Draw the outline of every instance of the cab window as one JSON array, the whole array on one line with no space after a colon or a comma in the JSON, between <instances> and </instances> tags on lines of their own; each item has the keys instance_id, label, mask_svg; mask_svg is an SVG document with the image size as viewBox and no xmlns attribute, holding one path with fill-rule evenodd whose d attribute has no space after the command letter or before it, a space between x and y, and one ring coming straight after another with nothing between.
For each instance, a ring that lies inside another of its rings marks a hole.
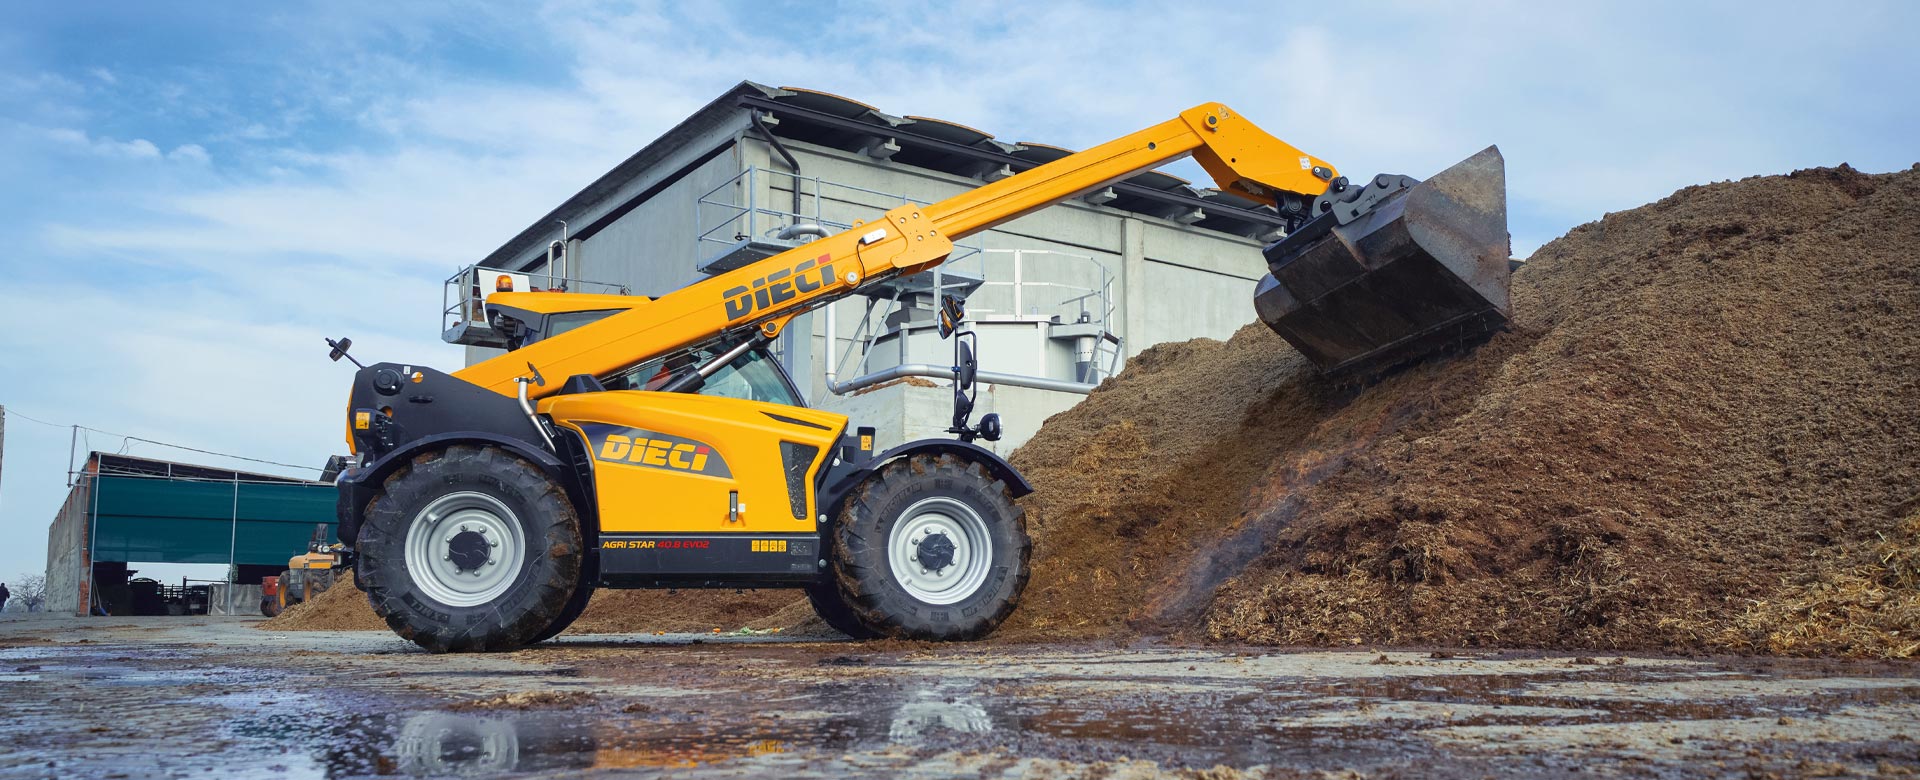
<instances>
[{"instance_id":1,"label":"cab window","mask_svg":"<svg viewBox=\"0 0 1920 780\"><path fill-rule=\"evenodd\" d=\"M509 330L509 349L517 349L562 334L621 312L621 308L557 313L538 318L534 323L527 323L516 329ZM511 320L519 322L517 317L507 316Z\"/></svg>"},{"instance_id":2,"label":"cab window","mask_svg":"<svg viewBox=\"0 0 1920 780\"><path fill-rule=\"evenodd\" d=\"M547 316L547 333L541 334L541 338L551 338L605 318L622 310L596 310L558 313Z\"/></svg>"},{"instance_id":3,"label":"cab window","mask_svg":"<svg viewBox=\"0 0 1920 780\"><path fill-rule=\"evenodd\" d=\"M745 399L794 406L804 406L772 356L764 350L754 349L743 354L708 378L698 393L702 395ZM605 383L607 389L628 390L656 390L667 382L673 375L701 364L717 355L721 350L700 349L680 351L647 361Z\"/></svg>"}]
</instances>

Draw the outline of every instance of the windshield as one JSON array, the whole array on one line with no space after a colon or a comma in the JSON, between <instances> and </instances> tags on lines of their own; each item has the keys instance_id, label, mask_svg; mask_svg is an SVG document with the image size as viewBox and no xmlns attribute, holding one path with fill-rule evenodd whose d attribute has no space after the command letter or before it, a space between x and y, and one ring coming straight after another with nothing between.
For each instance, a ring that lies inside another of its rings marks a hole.
<instances>
[{"instance_id":1,"label":"windshield","mask_svg":"<svg viewBox=\"0 0 1920 780\"><path fill-rule=\"evenodd\" d=\"M518 349L533 343L562 334L621 312L623 309L605 309L555 313L538 319L533 323L525 324L509 337L509 349ZM518 317L508 317L517 322Z\"/></svg>"},{"instance_id":2,"label":"windshield","mask_svg":"<svg viewBox=\"0 0 1920 780\"><path fill-rule=\"evenodd\" d=\"M795 406L805 406L793 390L773 357L764 350L754 349L746 352L708 378L698 394L751 400ZM721 350L700 349L680 351L644 362L603 384L610 390L654 390L665 384L674 374L701 364L715 357Z\"/></svg>"}]
</instances>

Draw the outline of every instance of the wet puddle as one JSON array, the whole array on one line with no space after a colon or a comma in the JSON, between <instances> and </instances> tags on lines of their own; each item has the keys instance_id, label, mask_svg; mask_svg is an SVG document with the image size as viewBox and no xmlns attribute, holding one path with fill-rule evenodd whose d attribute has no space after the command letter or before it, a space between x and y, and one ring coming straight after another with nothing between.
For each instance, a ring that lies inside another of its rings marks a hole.
<instances>
[{"instance_id":1,"label":"wet puddle","mask_svg":"<svg viewBox=\"0 0 1920 780\"><path fill-rule=\"evenodd\" d=\"M1771 755L1920 762L1920 747L1899 737L1920 715L1920 678L1908 667L1719 665L1672 658L1598 664L1561 659L1429 658L1424 654L1282 653L1004 649L965 652L871 651L857 645L610 649L562 645L550 655L478 656L141 648L120 644L0 650L0 701L13 716L1 724L0 776L94 776L146 761L153 776L290 777L531 777L605 770L778 777L836 777L851 774L992 777L1017 764L1042 775L1104 761L1152 761L1162 769L1227 767L1514 776L1575 776L1593 761L1653 760L1681 771L1704 761Z\"/></svg>"},{"instance_id":2,"label":"wet puddle","mask_svg":"<svg viewBox=\"0 0 1920 780\"><path fill-rule=\"evenodd\" d=\"M685 696L673 700L604 696L572 709L520 711L452 711L442 708L319 718L277 714L240 720L233 734L269 745L300 745L315 775L508 776L580 769L751 766L757 773L804 767L815 759L907 751L916 755L995 752L1076 762L1120 759L1152 760L1164 767L1386 767L1445 757L1443 751L1417 736L1425 729L1497 726L1534 727L1771 716L1920 698L1920 684L1910 680L1838 681L1831 687L1791 686L1779 696L1714 697L1715 683L1692 699L1652 691L1644 698L1581 694L1625 682L1605 675L1570 673L1525 681L1489 676L1394 678L1328 685L1265 679L1253 691L1109 694L1070 686L1024 696L1015 689L1070 681L1026 680L1015 683L942 682L935 680L813 684L756 698L736 695ZM1755 687L1769 681L1740 677ZM1228 689L1247 681L1225 680Z\"/></svg>"}]
</instances>

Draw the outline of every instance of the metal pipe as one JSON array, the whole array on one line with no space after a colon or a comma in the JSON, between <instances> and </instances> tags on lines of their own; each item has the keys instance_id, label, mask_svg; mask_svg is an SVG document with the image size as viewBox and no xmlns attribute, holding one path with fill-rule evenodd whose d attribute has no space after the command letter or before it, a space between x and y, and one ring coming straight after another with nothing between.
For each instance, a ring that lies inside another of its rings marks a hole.
<instances>
[{"instance_id":1,"label":"metal pipe","mask_svg":"<svg viewBox=\"0 0 1920 780\"><path fill-rule=\"evenodd\" d=\"M821 308L825 318L824 329L825 360L823 361L824 375L824 380L830 391L837 392L832 390L840 362L835 360L835 355L838 350L836 339L836 327L835 304L830 302ZM872 298L868 300L871 308Z\"/></svg>"},{"instance_id":2,"label":"metal pipe","mask_svg":"<svg viewBox=\"0 0 1920 780\"><path fill-rule=\"evenodd\" d=\"M571 271L571 259L567 244L569 226L566 220L555 220L561 225L561 237L559 241L561 245L560 259L563 265L563 272L561 276L563 282L568 279ZM551 273L552 264L550 259L549 267ZM549 289L552 287L550 278Z\"/></svg>"},{"instance_id":3,"label":"metal pipe","mask_svg":"<svg viewBox=\"0 0 1920 780\"><path fill-rule=\"evenodd\" d=\"M228 601L227 614L233 614L233 592L237 579L237 514L239 481L237 471L233 475L232 506L230 517L230 543L227 597Z\"/></svg>"},{"instance_id":4,"label":"metal pipe","mask_svg":"<svg viewBox=\"0 0 1920 780\"><path fill-rule=\"evenodd\" d=\"M802 206L802 196L800 190L801 169L796 159L762 122L763 115L758 109L750 109L751 127L781 155L792 173L792 212L796 220L800 217Z\"/></svg>"},{"instance_id":5,"label":"metal pipe","mask_svg":"<svg viewBox=\"0 0 1920 780\"><path fill-rule=\"evenodd\" d=\"M523 377L518 380L518 402L522 409L545 442L549 450L557 454L557 446L530 402L528 392L528 386L533 380Z\"/></svg>"},{"instance_id":6,"label":"metal pipe","mask_svg":"<svg viewBox=\"0 0 1920 780\"><path fill-rule=\"evenodd\" d=\"M729 364L760 342L762 338L757 335L743 341L706 363L696 368L696 372L703 378L709 378L721 368Z\"/></svg>"},{"instance_id":7,"label":"metal pipe","mask_svg":"<svg viewBox=\"0 0 1920 780\"><path fill-rule=\"evenodd\" d=\"M839 383L828 380L828 389L836 394L846 394L889 381L911 377L923 377L952 380L955 375L952 367L920 363L899 365ZM976 373L976 382L1080 394L1084 395L1092 392L1098 385L1052 379L981 371Z\"/></svg>"},{"instance_id":8,"label":"metal pipe","mask_svg":"<svg viewBox=\"0 0 1920 780\"><path fill-rule=\"evenodd\" d=\"M782 228L775 237L781 240L790 240L802 235L809 235L818 238L825 238L833 234L828 229L820 225L811 223L795 223Z\"/></svg>"}]
</instances>

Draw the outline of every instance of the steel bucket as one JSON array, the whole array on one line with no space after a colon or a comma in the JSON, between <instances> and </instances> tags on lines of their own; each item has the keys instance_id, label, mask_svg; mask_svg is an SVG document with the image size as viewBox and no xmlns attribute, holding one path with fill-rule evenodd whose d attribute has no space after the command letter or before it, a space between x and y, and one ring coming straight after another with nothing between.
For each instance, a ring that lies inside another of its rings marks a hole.
<instances>
[{"instance_id":1,"label":"steel bucket","mask_svg":"<svg viewBox=\"0 0 1920 780\"><path fill-rule=\"evenodd\" d=\"M1315 201L1317 216L1292 234L1265 248L1270 272L1258 285L1254 301L1260 318L1326 372L1333 374L1379 373L1457 345L1477 343L1502 328L1509 318L1510 242L1507 232L1504 163L1497 147L1490 147L1423 182L1388 175Z\"/></svg>"}]
</instances>

